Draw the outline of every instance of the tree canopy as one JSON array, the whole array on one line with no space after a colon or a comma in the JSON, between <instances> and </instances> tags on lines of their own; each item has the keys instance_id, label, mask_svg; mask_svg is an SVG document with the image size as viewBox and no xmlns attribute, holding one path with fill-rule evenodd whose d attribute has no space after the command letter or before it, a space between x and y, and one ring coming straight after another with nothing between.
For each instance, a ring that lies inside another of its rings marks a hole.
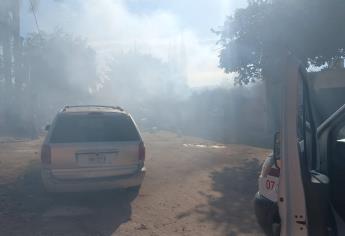
<instances>
[{"instance_id":1,"label":"tree canopy","mask_svg":"<svg viewBox=\"0 0 345 236\"><path fill-rule=\"evenodd\" d=\"M134 50L124 53L113 55L113 59L109 63L109 69L107 76L109 80L104 82L106 89L116 91L116 93L108 91L108 94L114 94L114 97L120 98L121 97L128 101L128 95L133 102L142 102L148 99L157 99L157 97L163 97L167 98L174 97L181 97L183 93L186 93L187 87L187 82L181 68L174 68L175 64L171 62L163 62L162 60L151 55ZM137 97L133 97L132 94L141 95Z\"/></svg>"},{"instance_id":2,"label":"tree canopy","mask_svg":"<svg viewBox=\"0 0 345 236\"><path fill-rule=\"evenodd\" d=\"M95 87L98 81L96 58L96 52L88 46L86 41L58 31L51 34L47 34L43 32L39 34L33 34L25 39L23 46L23 60L25 79L23 92L36 111L40 116L42 120L54 113L63 105L72 103L75 104L82 103L90 97L90 90Z\"/></svg>"},{"instance_id":3,"label":"tree canopy","mask_svg":"<svg viewBox=\"0 0 345 236\"><path fill-rule=\"evenodd\" d=\"M58 109L67 104L81 104L91 99L90 90L98 84L98 79L96 57L95 51L88 46L87 42L79 38L64 33L58 31L48 34L43 32L32 34L26 38L21 42L19 54L15 62L16 76L9 77L10 83L1 83L0 77L0 91L9 91L6 93L0 93L1 97L9 100L6 95L14 98L6 103L1 100L0 107L0 131L24 135L27 133L34 133L33 129L42 126L46 121L51 119Z\"/></svg>"},{"instance_id":4,"label":"tree canopy","mask_svg":"<svg viewBox=\"0 0 345 236\"><path fill-rule=\"evenodd\" d=\"M57 31L51 34L47 34L43 32L39 34L33 34L29 37L25 39L23 47L24 62L26 73L33 89L37 90L38 93L43 93L43 91L52 92L48 90L57 91L61 96L61 92L70 92L75 95L81 96L89 93L90 88L95 87L98 79L96 61L96 54L94 50L90 48L85 40L66 34L60 31Z\"/></svg>"},{"instance_id":5,"label":"tree canopy","mask_svg":"<svg viewBox=\"0 0 345 236\"><path fill-rule=\"evenodd\" d=\"M287 53L291 53L297 57L305 67L312 65L320 66L326 63L330 64L344 56L345 40L345 32L342 25L345 19L345 2L340 0L332 0L328 1L320 0L293 0L289 1L277 0L253 0L248 2L247 8L237 10L234 15L228 17L224 24L224 28L219 32L222 49L219 56L220 60L219 66L227 73L233 72L237 72L238 75L234 82L241 84L246 84L261 78L275 79L279 70L281 60Z\"/></svg>"}]
</instances>

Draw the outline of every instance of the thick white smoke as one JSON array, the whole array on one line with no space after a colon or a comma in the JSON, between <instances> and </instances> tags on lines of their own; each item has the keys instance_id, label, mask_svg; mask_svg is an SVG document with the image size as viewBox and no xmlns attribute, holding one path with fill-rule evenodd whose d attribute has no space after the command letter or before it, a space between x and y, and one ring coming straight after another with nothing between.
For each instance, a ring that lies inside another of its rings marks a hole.
<instances>
[{"instance_id":1,"label":"thick white smoke","mask_svg":"<svg viewBox=\"0 0 345 236\"><path fill-rule=\"evenodd\" d=\"M40 6L37 13L41 29L49 32L58 27L64 31L85 37L97 51L101 65L108 59L109 55L115 52L131 50L135 49L162 59L166 61L177 63L185 72L188 79L188 84L192 86L213 85L218 84L227 76L217 67L218 61L216 46L217 36L211 33L208 29L218 26L213 24L222 24L226 14L229 14L231 7L238 6L228 0L216 1L190 1L186 3L180 0L170 3L172 10L159 8L144 12L136 12L130 9L128 2L137 3L129 0L89 0L63 1L40 1ZM194 24L195 28L181 19L173 10L183 10L190 13L190 21L200 21L200 25ZM29 28L30 16L24 16L23 21L26 21L24 27ZM208 11L211 16L219 21L209 21ZM200 11L200 15L195 15L195 11ZM202 33L197 30L203 26ZM151 4L158 1L146 1Z\"/></svg>"}]
</instances>

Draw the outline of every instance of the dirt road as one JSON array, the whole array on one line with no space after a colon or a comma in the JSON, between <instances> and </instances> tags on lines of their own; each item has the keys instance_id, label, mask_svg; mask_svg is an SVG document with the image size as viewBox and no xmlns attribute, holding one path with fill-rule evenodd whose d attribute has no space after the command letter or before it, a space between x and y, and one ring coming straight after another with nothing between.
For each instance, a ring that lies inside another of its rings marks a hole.
<instances>
[{"instance_id":1,"label":"dirt road","mask_svg":"<svg viewBox=\"0 0 345 236\"><path fill-rule=\"evenodd\" d=\"M222 235L226 236L245 235L262 235L255 221L252 208L252 198L257 188L256 183L260 163L267 154L268 150L237 145L222 145L209 141L191 137L178 136L172 133L164 132L159 132L154 134L145 133L144 138L147 148L147 157L146 161L147 173L142 189L136 198L124 191L109 191L105 192L51 195L44 192L40 179L39 150L40 140L20 142L0 142L0 235L35 235L39 236L72 235L87 235L91 236L110 235L130 236L137 235L153 236L164 235Z\"/></svg>"}]
</instances>

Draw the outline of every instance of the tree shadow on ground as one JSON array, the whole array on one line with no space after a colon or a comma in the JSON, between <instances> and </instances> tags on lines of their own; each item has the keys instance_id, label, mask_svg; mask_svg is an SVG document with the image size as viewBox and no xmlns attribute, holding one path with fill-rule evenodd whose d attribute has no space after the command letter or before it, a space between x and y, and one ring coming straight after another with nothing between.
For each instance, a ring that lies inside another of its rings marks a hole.
<instances>
[{"instance_id":1,"label":"tree shadow on ground","mask_svg":"<svg viewBox=\"0 0 345 236\"><path fill-rule=\"evenodd\" d=\"M40 175L40 165L38 161L32 161L25 171L23 175L19 177L15 183L6 185L0 186L0 219L1 235L96 235L110 235L123 223L128 221L131 216L131 202L137 196L124 191L107 191L88 193L77 193L55 194L45 192Z\"/></svg>"},{"instance_id":2,"label":"tree shadow on ground","mask_svg":"<svg viewBox=\"0 0 345 236\"><path fill-rule=\"evenodd\" d=\"M211 208L209 213L211 213L209 216L210 220L214 220L218 225L225 225L225 230L231 235L236 235L239 233L256 233L260 232L257 225L253 209L253 198L257 190L257 185L258 173L260 168L260 164L258 160L254 159L251 160L247 160L243 165L235 167L226 167L219 171L215 171L210 174L213 181L213 190L221 193L221 197L217 198L209 197L208 201Z\"/></svg>"},{"instance_id":3,"label":"tree shadow on ground","mask_svg":"<svg viewBox=\"0 0 345 236\"><path fill-rule=\"evenodd\" d=\"M210 173L210 177L212 180L212 188L218 195L201 192L199 193L206 198L208 202L208 204L199 205L190 212L183 213L177 216L177 218L182 218L190 214L195 213L199 214L201 222L214 222L214 228L222 230L225 235L233 236L240 235L262 235L262 232L257 224L254 213L253 206L253 199L257 189L257 182L260 165L259 161L255 159L245 160L242 165L233 167L225 167L219 171L214 171Z\"/></svg>"}]
</instances>

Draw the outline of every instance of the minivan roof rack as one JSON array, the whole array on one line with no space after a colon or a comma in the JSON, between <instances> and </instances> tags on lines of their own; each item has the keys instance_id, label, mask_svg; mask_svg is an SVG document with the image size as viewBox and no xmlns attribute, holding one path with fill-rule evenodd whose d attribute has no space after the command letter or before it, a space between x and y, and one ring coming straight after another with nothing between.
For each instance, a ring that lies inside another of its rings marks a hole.
<instances>
[{"instance_id":1,"label":"minivan roof rack","mask_svg":"<svg viewBox=\"0 0 345 236\"><path fill-rule=\"evenodd\" d=\"M100 108L107 108L121 111L125 111L124 110L122 107L118 106L112 106L96 105L66 105L68 106L64 106L63 110L62 108L62 112L64 112L68 110L66 109L73 108L89 108L87 107L93 108L91 107Z\"/></svg>"}]
</instances>

